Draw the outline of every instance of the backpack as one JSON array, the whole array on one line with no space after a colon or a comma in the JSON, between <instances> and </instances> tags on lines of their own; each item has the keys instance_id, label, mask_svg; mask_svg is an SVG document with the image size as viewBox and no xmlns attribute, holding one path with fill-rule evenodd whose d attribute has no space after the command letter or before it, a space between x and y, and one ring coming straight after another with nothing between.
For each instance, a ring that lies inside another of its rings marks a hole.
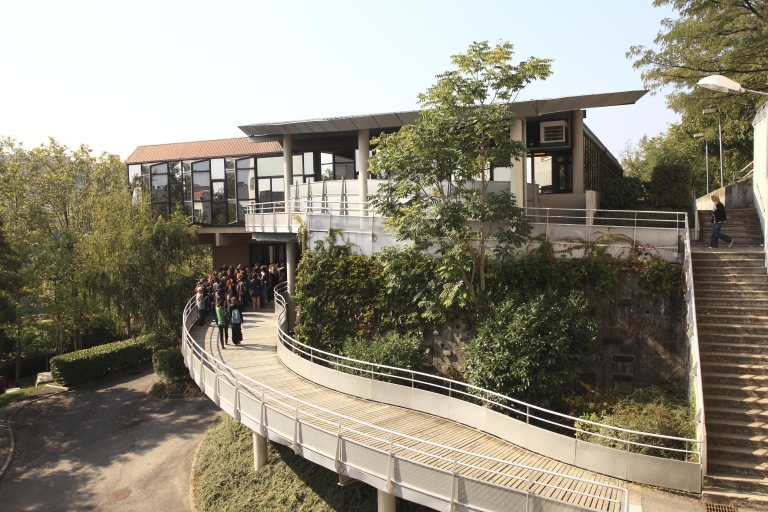
<instances>
[{"instance_id":1,"label":"backpack","mask_svg":"<svg viewBox=\"0 0 768 512\"><path fill-rule=\"evenodd\" d=\"M236 324L240 324L242 321L242 317L240 312L239 309L233 309L231 315L231 319L232 323Z\"/></svg>"}]
</instances>

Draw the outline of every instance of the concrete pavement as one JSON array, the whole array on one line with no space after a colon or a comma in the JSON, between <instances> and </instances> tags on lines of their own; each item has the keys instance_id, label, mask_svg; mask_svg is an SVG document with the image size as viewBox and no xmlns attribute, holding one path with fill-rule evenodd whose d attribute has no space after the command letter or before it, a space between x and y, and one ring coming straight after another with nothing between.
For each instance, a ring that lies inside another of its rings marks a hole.
<instances>
[{"instance_id":1,"label":"concrete pavement","mask_svg":"<svg viewBox=\"0 0 768 512\"><path fill-rule=\"evenodd\" d=\"M189 511L188 482L194 450L218 411L209 400L158 400L146 394L146 390L157 378L150 366L143 367L29 404L16 414L13 424L16 441L16 454L0 485L0 502L5 510L160 510L164 512Z\"/></svg>"}]
</instances>

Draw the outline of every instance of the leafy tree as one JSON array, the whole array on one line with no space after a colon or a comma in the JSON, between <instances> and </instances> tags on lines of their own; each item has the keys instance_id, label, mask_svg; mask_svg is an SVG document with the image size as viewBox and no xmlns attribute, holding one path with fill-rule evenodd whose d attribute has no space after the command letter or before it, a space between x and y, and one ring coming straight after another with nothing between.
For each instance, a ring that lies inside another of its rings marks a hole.
<instances>
[{"instance_id":1,"label":"leafy tree","mask_svg":"<svg viewBox=\"0 0 768 512\"><path fill-rule=\"evenodd\" d=\"M388 218L388 224L399 240L412 240L418 249L431 251L439 262L438 268L444 283L439 298L443 306L481 310L486 302L486 262L491 243L496 243L498 252L518 247L529 238L530 228L522 211L509 193L489 193L490 171L493 167L509 167L513 158L522 158L526 145L509 137L514 115L509 104L520 90L533 80L547 78L551 73L549 60L532 58L516 65L512 64L513 45L504 41L491 48L488 42L472 43L466 53L452 56L451 60L456 69L439 75L435 84L417 98L421 107L420 117L414 125L405 126L394 134L384 134L374 141L375 151L370 163L372 174L390 176L374 198L375 209Z\"/></svg>"},{"instance_id":2,"label":"leafy tree","mask_svg":"<svg viewBox=\"0 0 768 512\"><path fill-rule=\"evenodd\" d=\"M574 291L568 294L543 293L532 299L511 297L489 309L479 323L476 333L467 346L465 376L469 383L482 388L544 406L551 405L553 397L560 396L565 386L571 383L582 368L596 360L598 347L596 322L590 315L592 305L581 293Z\"/></svg>"},{"instance_id":3,"label":"leafy tree","mask_svg":"<svg viewBox=\"0 0 768 512\"><path fill-rule=\"evenodd\" d=\"M672 86L673 92L667 96L668 106L683 117L681 125L673 125L667 134L650 145L659 148L664 148L669 155L681 157L670 161L650 163L647 168L660 164L696 164L700 175L703 171L703 141L692 142L693 133L704 132L707 140L712 141L710 154L715 157L715 169L719 167L717 151L717 116L701 114L705 108L719 108L722 116L726 183L730 183L733 174L752 160L753 131L751 123L757 108L765 99L755 95L727 95L694 86L702 77L714 74L726 75L750 89L768 92L768 7L765 0L654 0L655 6L671 6L680 16L676 19L665 19L655 41L657 50L638 46L632 47L626 56L635 59L634 67L642 70L645 85L655 91ZM641 142L641 150L648 152L647 143ZM697 190L705 188L697 178ZM719 171L714 181L719 183Z\"/></svg>"}]
</instances>

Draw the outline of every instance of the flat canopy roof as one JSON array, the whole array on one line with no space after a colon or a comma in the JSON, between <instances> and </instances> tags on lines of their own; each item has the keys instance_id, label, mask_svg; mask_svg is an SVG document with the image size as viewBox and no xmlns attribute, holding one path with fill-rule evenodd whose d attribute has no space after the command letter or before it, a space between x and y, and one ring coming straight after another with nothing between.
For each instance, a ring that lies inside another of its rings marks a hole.
<instances>
[{"instance_id":1,"label":"flat canopy roof","mask_svg":"<svg viewBox=\"0 0 768 512\"><path fill-rule=\"evenodd\" d=\"M238 126L249 137L264 138L287 134L298 135L327 134L337 132L349 132L364 129L375 129L398 128L404 125L413 124L419 115L419 110L411 111L330 118L283 122L260 123ZM518 117L535 117L546 114L561 112L603 107L633 104L648 92L647 90L628 91L565 97L559 98L524 101L511 103L513 114Z\"/></svg>"}]
</instances>

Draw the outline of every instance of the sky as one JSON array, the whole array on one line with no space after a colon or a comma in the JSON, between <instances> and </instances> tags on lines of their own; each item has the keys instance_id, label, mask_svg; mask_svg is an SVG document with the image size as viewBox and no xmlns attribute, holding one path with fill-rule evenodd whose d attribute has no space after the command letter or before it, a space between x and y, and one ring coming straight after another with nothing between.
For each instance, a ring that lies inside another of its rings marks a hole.
<instances>
[{"instance_id":1,"label":"sky","mask_svg":"<svg viewBox=\"0 0 768 512\"><path fill-rule=\"evenodd\" d=\"M654 8L651 0L476 0L400 1L373 2L329 0L255 1L65 1L0 1L0 48L5 49L0 70L0 136L11 136L30 148L46 141L50 135L72 148L85 143L98 153L107 151L126 158L137 146L244 136L237 125L400 111L417 109L416 96L435 82L435 76L451 68L450 55L465 51L473 41L511 41L515 46L515 59L554 58L552 77L530 85L518 95L521 100L643 89L641 74L624 55L632 45L652 46L662 19L675 16L669 8ZM666 108L663 94L647 95L634 105L589 110L585 122L617 157L628 141L659 133L679 118Z\"/></svg>"}]
</instances>

